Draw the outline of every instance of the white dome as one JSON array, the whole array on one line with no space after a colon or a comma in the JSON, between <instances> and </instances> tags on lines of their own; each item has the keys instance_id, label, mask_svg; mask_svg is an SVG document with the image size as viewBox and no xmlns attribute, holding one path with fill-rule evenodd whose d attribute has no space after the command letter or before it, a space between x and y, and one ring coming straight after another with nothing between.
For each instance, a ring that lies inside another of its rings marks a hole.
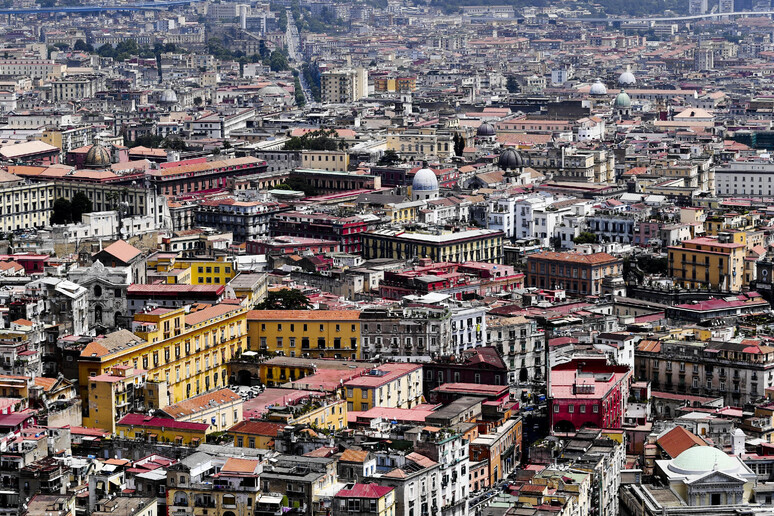
<instances>
[{"instance_id":1,"label":"white dome","mask_svg":"<svg viewBox=\"0 0 774 516\"><path fill-rule=\"evenodd\" d=\"M425 191L437 191L439 187L438 181L435 173L430 168L422 168L415 175L412 184L412 192Z\"/></svg>"},{"instance_id":2,"label":"white dome","mask_svg":"<svg viewBox=\"0 0 774 516\"><path fill-rule=\"evenodd\" d=\"M607 95L607 89L605 85L598 78L597 80L591 87L589 93L592 95Z\"/></svg>"},{"instance_id":3,"label":"white dome","mask_svg":"<svg viewBox=\"0 0 774 516\"><path fill-rule=\"evenodd\" d=\"M173 89L170 88L163 91L163 92L160 99L161 102L174 103L178 101L176 93Z\"/></svg>"},{"instance_id":4,"label":"white dome","mask_svg":"<svg viewBox=\"0 0 774 516\"><path fill-rule=\"evenodd\" d=\"M627 71L622 73L619 77L618 81L619 85L624 86L632 86L636 84L636 79L633 73L627 70Z\"/></svg>"}]
</instances>

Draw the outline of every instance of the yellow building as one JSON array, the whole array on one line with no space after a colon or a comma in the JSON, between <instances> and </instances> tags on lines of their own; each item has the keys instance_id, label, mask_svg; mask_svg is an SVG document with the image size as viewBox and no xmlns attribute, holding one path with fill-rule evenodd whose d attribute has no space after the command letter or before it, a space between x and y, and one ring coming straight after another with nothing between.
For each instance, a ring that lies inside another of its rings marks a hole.
<instances>
[{"instance_id":1,"label":"yellow building","mask_svg":"<svg viewBox=\"0 0 774 516\"><path fill-rule=\"evenodd\" d=\"M302 169L311 169L331 171L347 171L349 168L349 153L342 151L302 151Z\"/></svg>"},{"instance_id":2,"label":"yellow building","mask_svg":"<svg viewBox=\"0 0 774 516\"><path fill-rule=\"evenodd\" d=\"M384 208L386 216L389 217L392 223L404 223L413 222L418 219L419 210L426 205L426 201L410 201L406 202L385 204Z\"/></svg>"},{"instance_id":3,"label":"yellow building","mask_svg":"<svg viewBox=\"0 0 774 516\"><path fill-rule=\"evenodd\" d=\"M270 409L266 416L267 421L282 422L286 425L308 425L312 427L330 430L341 430L347 428L347 402L343 400L332 400L307 398L304 402L294 405L289 405Z\"/></svg>"},{"instance_id":4,"label":"yellow building","mask_svg":"<svg viewBox=\"0 0 774 516\"><path fill-rule=\"evenodd\" d=\"M215 259L204 259L200 258L192 259L179 257L172 253L156 253L148 258L147 264L149 278L155 277L163 279L168 284L188 284L192 285L207 284L226 284L237 275L235 264L223 257L219 257Z\"/></svg>"},{"instance_id":5,"label":"yellow building","mask_svg":"<svg viewBox=\"0 0 774 516\"><path fill-rule=\"evenodd\" d=\"M143 441L153 443L167 443L179 445L197 446L204 441L209 425L205 423L200 423L177 421L173 419L157 417L149 417L141 413L129 413L116 423L116 433L120 438Z\"/></svg>"},{"instance_id":6,"label":"yellow building","mask_svg":"<svg viewBox=\"0 0 774 516\"><path fill-rule=\"evenodd\" d=\"M4 233L22 229L41 227L49 224L55 199L53 183L29 182L15 175L4 173L0 176L0 231Z\"/></svg>"},{"instance_id":7,"label":"yellow building","mask_svg":"<svg viewBox=\"0 0 774 516\"><path fill-rule=\"evenodd\" d=\"M85 399L88 405L87 415L83 419L83 426L99 428L116 434L116 422L132 411L138 409L138 400L140 391L145 383L146 371L136 370L130 365L116 365L107 372L93 377L88 378L87 387L88 394Z\"/></svg>"},{"instance_id":8,"label":"yellow building","mask_svg":"<svg viewBox=\"0 0 774 516\"><path fill-rule=\"evenodd\" d=\"M234 446L261 449L274 449L274 440L282 431L286 425L282 423L263 421L243 421L238 423L228 430L227 433L234 441Z\"/></svg>"},{"instance_id":9,"label":"yellow building","mask_svg":"<svg viewBox=\"0 0 774 516\"><path fill-rule=\"evenodd\" d=\"M374 78L374 90L380 92L411 92L416 90L416 76L407 76L405 77L378 77Z\"/></svg>"},{"instance_id":10,"label":"yellow building","mask_svg":"<svg viewBox=\"0 0 774 516\"><path fill-rule=\"evenodd\" d=\"M170 309L158 308L146 313L139 313L134 316L133 327L135 334L122 330L88 344L81 353L79 360L79 378L82 395L86 395L84 388L92 377L104 374L116 366L124 365L147 370L147 381L165 382L168 388L170 402L175 403L227 384L227 364L230 359L244 350L246 330L246 310L240 306L222 304L187 313L186 308Z\"/></svg>"},{"instance_id":11,"label":"yellow building","mask_svg":"<svg viewBox=\"0 0 774 516\"><path fill-rule=\"evenodd\" d=\"M453 154L454 150L451 131L438 132L435 128L392 128L387 131L387 150L392 150L403 156L417 159L427 157L450 158Z\"/></svg>"},{"instance_id":12,"label":"yellow building","mask_svg":"<svg viewBox=\"0 0 774 516\"><path fill-rule=\"evenodd\" d=\"M401 363L388 363L373 369L364 375L350 380L344 383L348 410L366 411L374 407L413 408L423 402L423 383L422 368L421 364Z\"/></svg>"},{"instance_id":13,"label":"yellow building","mask_svg":"<svg viewBox=\"0 0 774 516\"><path fill-rule=\"evenodd\" d=\"M261 485L259 477L261 469L261 460L257 459L229 457L220 468L219 463L225 459L221 457L213 457L207 463L188 466L181 462L170 467L166 487L166 502L169 516L255 516L259 500L261 496ZM281 508L277 511L278 504L274 504L268 514L281 514ZM212 475L202 474L202 470L218 473ZM283 496L278 495L280 501L285 500Z\"/></svg>"},{"instance_id":14,"label":"yellow building","mask_svg":"<svg viewBox=\"0 0 774 516\"><path fill-rule=\"evenodd\" d=\"M247 313L248 348L252 350L261 350L273 353L280 353L290 357L312 357L344 359L355 359L359 356L360 340L360 331L359 310L254 310Z\"/></svg>"},{"instance_id":15,"label":"yellow building","mask_svg":"<svg viewBox=\"0 0 774 516\"><path fill-rule=\"evenodd\" d=\"M744 285L744 260L746 253L746 243L735 241L727 233L718 237L702 237L684 241L680 246L673 246L668 248L669 261L669 273L676 283L686 288L708 288L734 292L739 292ZM744 240L744 233L740 232L733 235L740 240Z\"/></svg>"}]
</instances>

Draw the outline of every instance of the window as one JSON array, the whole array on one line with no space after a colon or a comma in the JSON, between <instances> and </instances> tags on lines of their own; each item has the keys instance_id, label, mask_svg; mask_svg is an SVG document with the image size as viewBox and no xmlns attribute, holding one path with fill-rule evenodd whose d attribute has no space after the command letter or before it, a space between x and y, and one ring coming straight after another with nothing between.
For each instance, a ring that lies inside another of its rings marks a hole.
<instances>
[{"instance_id":1,"label":"window","mask_svg":"<svg viewBox=\"0 0 774 516\"><path fill-rule=\"evenodd\" d=\"M554 413L559 413L559 405L554 405L553 409Z\"/></svg>"}]
</instances>

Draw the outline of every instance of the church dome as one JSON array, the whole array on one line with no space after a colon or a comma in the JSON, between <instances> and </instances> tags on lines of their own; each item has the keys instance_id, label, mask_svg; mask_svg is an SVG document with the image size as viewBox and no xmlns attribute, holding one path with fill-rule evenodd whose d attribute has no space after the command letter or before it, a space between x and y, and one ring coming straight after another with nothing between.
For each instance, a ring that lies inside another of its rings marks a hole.
<instances>
[{"instance_id":1,"label":"church dome","mask_svg":"<svg viewBox=\"0 0 774 516\"><path fill-rule=\"evenodd\" d=\"M111 155L107 148L99 144L94 144L89 150L86 155L85 162L85 166L94 168L111 166Z\"/></svg>"},{"instance_id":2,"label":"church dome","mask_svg":"<svg viewBox=\"0 0 774 516\"><path fill-rule=\"evenodd\" d=\"M524 165L523 159L521 155L516 151L514 149L508 148L501 153L498 159L498 165L500 169L505 170L511 170L523 167Z\"/></svg>"},{"instance_id":3,"label":"church dome","mask_svg":"<svg viewBox=\"0 0 774 516\"><path fill-rule=\"evenodd\" d=\"M163 91L160 98L160 102L169 103L177 103L178 99L176 93L173 89L170 88Z\"/></svg>"},{"instance_id":4,"label":"church dome","mask_svg":"<svg viewBox=\"0 0 774 516\"><path fill-rule=\"evenodd\" d=\"M738 469L739 465L737 461L718 449L710 446L695 446L684 451L674 459L668 467L673 471L683 474L699 474L709 472L714 470L725 471L734 471Z\"/></svg>"},{"instance_id":5,"label":"church dome","mask_svg":"<svg viewBox=\"0 0 774 516\"><path fill-rule=\"evenodd\" d=\"M435 173L430 168L421 168L414 176L412 184L412 192L423 191L437 191L439 187L438 181Z\"/></svg>"},{"instance_id":6,"label":"church dome","mask_svg":"<svg viewBox=\"0 0 774 516\"><path fill-rule=\"evenodd\" d=\"M589 92L592 95L607 95L607 88L600 79L597 79L592 85Z\"/></svg>"},{"instance_id":7,"label":"church dome","mask_svg":"<svg viewBox=\"0 0 774 516\"><path fill-rule=\"evenodd\" d=\"M280 87L272 84L261 88L258 92L259 96L284 96L288 94L288 92Z\"/></svg>"},{"instance_id":8,"label":"church dome","mask_svg":"<svg viewBox=\"0 0 774 516\"><path fill-rule=\"evenodd\" d=\"M495 136L495 129L493 125L485 122L480 125L477 130L477 137L490 137Z\"/></svg>"},{"instance_id":9,"label":"church dome","mask_svg":"<svg viewBox=\"0 0 774 516\"><path fill-rule=\"evenodd\" d=\"M631 100L628 94L622 89L620 93L616 97L614 103L614 107L618 109L627 109L631 107Z\"/></svg>"},{"instance_id":10,"label":"church dome","mask_svg":"<svg viewBox=\"0 0 774 516\"><path fill-rule=\"evenodd\" d=\"M618 79L618 84L622 86L634 86L636 83L636 79L633 73L627 70L620 75Z\"/></svg>"}]
</instances>

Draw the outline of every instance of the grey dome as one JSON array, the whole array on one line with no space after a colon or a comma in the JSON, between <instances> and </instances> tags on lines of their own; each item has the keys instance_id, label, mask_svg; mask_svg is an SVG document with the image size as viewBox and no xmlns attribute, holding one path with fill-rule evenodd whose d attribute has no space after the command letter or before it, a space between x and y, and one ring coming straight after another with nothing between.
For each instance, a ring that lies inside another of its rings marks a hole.
<instances>
[{"instance_id":1,"label":"grey dome","mask_svg":"<svg viewBox=\"0 0 774 516\"><path fill-rule=\"evenodd\" d=\"M421 191L437 191L439 188L438 180L434 171L428 168L421 168L414 176L412 184L412 192Z\"/></svg>"},{"instance_id":2,"label":"grey dome","mask_svg":"<svg viewBox=\"0 0 774 516\"><path fill-rule=\"evenodd\" d=\"M622 86L634 86L636 83L636 79L633 73L627 70L620 75L618 79L618 84Z\"/></svg>"},{"instance_id":3,"label":"grey dome","mask_svg":"<svg viewBox=\"0 0 774 516\"><path fill-rule=\"evenodd\" d=\"M175 91L171 88L163 91L160 98L160 102L169 103L177 103L178 99Z\"/></svg>"},{"instance_id":4,"label":"grey dome","mask_svg":"<svg viewBox=\"0 0 774 516\"><path fill-rule=\"evenodd\" d=\"M514 149L508 148L501 153L498 159L498 165L500 169L505 170L514 170L512 169L522 168L524 164L522 156L516 151Z\"/></svg>"},{"instance_id":5,"label":"grey dome","mask_svg":"<svg viewBox=\"0 0 774 516\"><path fill-rule=\"evenodd\" d=\"M261 88L258 92L260 96L283 96L288 95L288 92L280 87L272 84Z\"/></svg>"},{"instance_id":6,"label":"grey dome","mask_svg":"<svg viewBox=\"0 0 774 516\"><path fill-rule=\"evenodd\" d=\"M597 79L595 83L591 87L589 93L592 95L607 95L607 87L602 83L600 79Z\"/></svg>"},{"instance_id":7,"label":"grey dome","mask_svg":"<svg viewBox=\"0 0 774 516\"><path fill-rule=\"evenodd\" d=\"M477 130L477 137L490 137L495 136L496 133L493 125L489 123L485 122L480 125Z\"/></svg>"},{"instance_id":8,"label":"grey dome","mask_svg":"<svg viewBox=\"0 0 774 516\"><path fill-rule=\"evenodd\" d=\"M111 162L111 155L107 148L99 144L94 144L89 150L86 155L85 162L85 166L95 168L100 168L110 166Z\"/></svg>"},{"instance_id":9,"label":"grey dome","mask_svg":"<svg viewBox=\"0 0 774 516\"><path fill-rule=\"evenodd\" d=\"M620 109L627 109L631 107L631 100L628 94L622 89L620 93L616 97L614 103L614 107Z\"/></svg>"}]
</instances>

